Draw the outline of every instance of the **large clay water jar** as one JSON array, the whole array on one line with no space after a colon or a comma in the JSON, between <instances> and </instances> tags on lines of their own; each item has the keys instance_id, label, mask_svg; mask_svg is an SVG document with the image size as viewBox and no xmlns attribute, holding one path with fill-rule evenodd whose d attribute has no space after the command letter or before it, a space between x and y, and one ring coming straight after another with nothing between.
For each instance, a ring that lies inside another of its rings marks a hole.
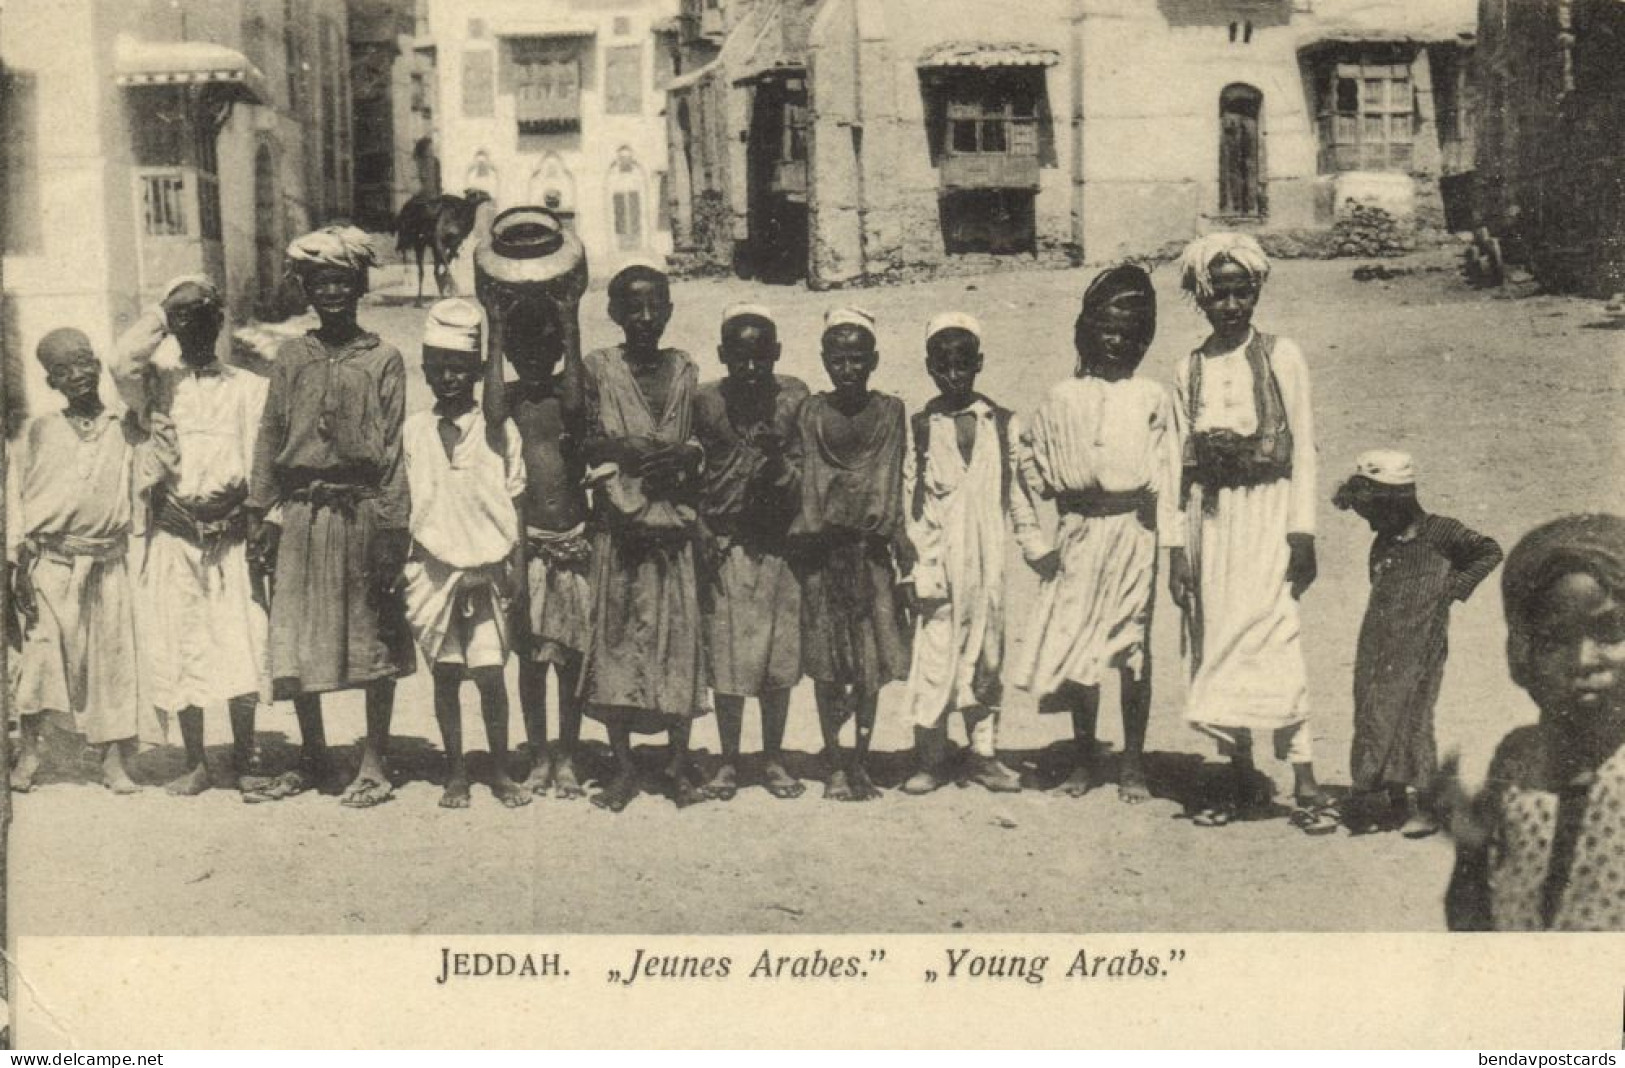
<instances>
[{"instance_id":1,"label":"large clay water jar","mask_svg":"<svg viewBox=\"0 0 1625 1068\"><path fill-rule=\"evenodd\" d=\"M492 223L489 239L481 243L474 256L476 294L489 312L529 302L555 310L569 340L571 355L579 356L579 302L586 289L588 278L586 255L581 242L556 214L542 207L522 206L503 210Z\"/></svg>"}]
</instances>

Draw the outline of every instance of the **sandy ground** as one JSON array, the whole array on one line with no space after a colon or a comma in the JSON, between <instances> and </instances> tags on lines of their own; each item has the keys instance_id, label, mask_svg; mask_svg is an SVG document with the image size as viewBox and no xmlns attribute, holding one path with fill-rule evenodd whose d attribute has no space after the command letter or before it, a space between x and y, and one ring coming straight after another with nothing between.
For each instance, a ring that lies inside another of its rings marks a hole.
<instances>
[{"instance_id":1,"label":"sandy ground","mask_svg":"<svg viewBox=\"0 0 1625 1068\"><path fill-rule=\"evenodd\" d=\"M378 810L354 813L312 794L274 806L246 806L225 790L182 801L156 790L114 799L73 769L19 800L12 863L16 930L36 934L647 932L654 933L1045 931L1387 931L1439 929L1450 846L1382 836L1309 840L1277 819L1205 831L1178 817L1208 748L1179 720L1184 688L1172 608L1159 590L1151 767L1158 800L1129 809L1107 788L1076 802L1034 790L1012 797L953 787L921 800L894 792L866 807L825 804L815 788L793 803L748 788L735 801L682 811L648 795L619 817L555 799L507 812L480 787L471 811L437 809L440 768L426 673L402 681L396 707L398 800ZM1313 367L1324 501L1359 449L1392 444L1417 454L1425 502L1510 544L1538 521L1576 509L1619 509L1625 348L1595 303L1468 291L1438 255L1408 262L1433 269L1386 283L1354 283L1349 262L1282 262L1258 313L1264 328L1297 338ZM830 304L849 299L879 315L882 360L875 384L918 407L932 392L922 366L922 326L931 313L955 307L979 314L988 330L983 391L1019 411L1033 407L1049 383L1069 373L1071 317L1090 272L1010 273L835 295L706 280L679 284L669 337L715 371L714 338L721 308L739 298L766 299L781 316L786 354L781 370L824 385L816 353L817 319ZM1367 531L1327 505L1321 516L1320 579L1303 604L1319 764L1328 783L1346 783L1352 656L1366 590ZM1533 711L1505 675L1499 593L1494 579L1454 617L1453 653L1437 719L1442 750L1460 749L1469 774L1480 774L1497 739ZM1012 694L1001 741L1035 788L1062 775L1067 724L1035 715L1031 700ZM430 403L415 362L421 312L408 307L395 271L387 271L362 318L408 354L414 408ZM1174 364L1201 337L1202 321L1161 269L1162 330L1144 372L1170 383ZM896 686L883 696L878 742L882 786L904 777L909 736ZM817 776L817 729L809 686L796 691L789 741L799 774ZM295 734L290 706L276 706L259 719L269 753L286 756ZM329 702L330 738L345 741L361 733L361 703L348 695ZM615 341L598 289L583 308L587 343ZM1036 583L1012 555L1013 642L1021 641L1021 609ZM179 769L173 748L144 755L137 774L156 783ZM717 746L709 720L694 735L705 761ZM471 745L482 741L470 688L464 698ZM1104 737L1116 740L1115 694L1107 693ZM588 725L593 762L602 761L602 733ZM224 743L223 715L210 729Z\"/></svg>"}]
</instances>

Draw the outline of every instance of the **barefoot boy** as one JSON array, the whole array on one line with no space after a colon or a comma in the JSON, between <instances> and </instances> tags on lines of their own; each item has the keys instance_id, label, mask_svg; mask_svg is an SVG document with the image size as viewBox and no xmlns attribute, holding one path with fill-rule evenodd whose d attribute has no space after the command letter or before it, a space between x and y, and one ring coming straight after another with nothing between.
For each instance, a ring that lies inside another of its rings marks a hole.
<instances>
[{"instance_id":1,"label":"barefoot boy","mask_svg":"<svg viewBox=\"0 0 1625 1068\"><path fill-rule=\"evenodd\" d=\"M1498 746L1481 793L1469 803L1456 783L1454 760L1444 770L1458 856L1445 901L1451 930L1625 931L1625 519L1610 515L1582 515L1555 520L1526 535L1508 556L1501 581L1508 626L1508 659L1513 680L1528 691L1539 710L1539 723L1514 729Z\"/></svg>"},{"instance_id":2,"label":"barefoot boy","mask_svg":"<svg viewBox=\"0 0 1625 1068\"><path fill-rule=\"evenodd\" d=\"M36 416L26 425L14 463L16 506L10 528L20 534L10 569L13 604L24 625L18 668L16 702L22 745L10 783L15 790L30 790L41 763L41 729L45 713L71 714L89 744L102 748L102 782L116 794L137 791L127 768L139 739L157 740L156 724L141 688L133 596L125 564L134 497L156 477L139 421L131 414L122 419L105 409L99 393L101 366L85 334L64 327L46 334L36 349L49 386L67 399L64 409Z\"/></svg>"},{"instance_id":3,"label":"barefoot boy","mask_svg":"<svg viewBox=\"0 0 1625 1068\"><path fill-rule=\"evenodd\" d=\"M728 370L727 378L701 386L696 400L695 433L705 453L699 512L709 540L709 561L702 604L723 761L705 790L708 796L725 801L735 796L745 699L755 695L761 708L765 789L782 800L799 796L805 788L785 770L782 747L791 690L801 676L800 589L786 558L788 528L800 505L800 440L796 431L797 411L809 392L800 380L772 372L780 354L776 323L766 307L743 303L724 312L718 356Z\"/></svg>"},{"instance_id":4,"label":"barefoot boy","mask_svg":"<svg viewBox=\"0 0 1625 1068\"><path fill-rule=\"evenodd\" d=\"M406 387L404 364L399 351L359 325L356 314L375 255L365 234L352 228L327 228L295 240L288 257L319 319L318 329L283 344L275 362L257 443L248 503L256 519L252 550L261 567L276 574L270 613L270 662L274 695L293 700L301 732L302 764L244 796L249 800L277 800L325 783L331 774L320 698L323 693L360 687L366 694L366 730L358 773L340 798L346 807L367 808L386 802L394 795L385 760L397 678L415 670L415 656L400 601L401 573L409 545L409 508L401 445Z\"/></svg>"},{"instance_id":5,"label":"barefoot boy","mask_svg":"<svg viewBox=\"0 0 1625 1068\"><path fill-rule=\"evenodd\" d=\"M264 377L220 362L214 348L224 320L219 288L203 277L184 277L171 282L158 306L140 316L119 341L111 372L129 406L145 420L162 411L173 421L180 458L155 486L141 582L145 602L143 651L148 657L154 706L177 716L185 749L186 772L167 786L174 795L197 795L212 785L205 755L204 708L227 708L233 739L231 786L240 789L257 781L254 732L257 705L270 698L265 607L256 601L246 544L249 531L248 483L267 390ZM162 361L159 347L171 336L179 346L179 360Z\"/></svg>"},{"instance_id":6,"label":"barefoot boy","mask_svg":"<svg viewBox=\"0 0 1625 1068\"><path fill-rule=\"evenodd\" d=\"M896 583L912 553L905 530L903 482L907 434L903 401L868 389L868 381L879 361L873 316L852 307L829 312L822 339L822 359L834 389L811 396L801 407L798 426L803 456L802 505L792 529L802 567L802 669L813 678L828 771L825 799L863 802L881 796L866 768L881 686L906 677L909 657L902 599ZM838 733L845 722L855 717L855 749L850 761L842 754Z\"/></svg>"},{"instance_id":7,"label":"barefoot boy","mask_svg":"<svg viewBox=\"0 0 1625 1068\"><path fill-rule=\"evenodd\" d=\"M1036 609L1029 618L1027 640L1014 667L1013 682L1038 695L1040 711L1070 713L1076 750L1076 764L1060 791L1074 798L1085 794L1097 783L1096 738L1101 684L1115 668L1119 679L1124 743L1118 781L1118 798L1131 805L1150 798L1142 760L1151 703L1151 657L1149 641L1159 544L1181 545L1183 523L1178 511L1179 449L1171 400L1164 387L1135 373L1155 333L1155 295L1148 273L1128 264L1101 273L1087 289L1075 325L1075 376L1056 385L1023 429L1020 447L1024 480L1042 497L1055 501L1058 517L1055 552L1033 564L1043 578Z\"/></svg>"},{"instance_id":8,"label":"barefoot boy","mask_svg":"<svg viewBox=\"0 0 1625 1068\"><path fill-rule=\"evenodd\" d=\"M471 798L462 742L460 685L470 677L478 690L492 761L491 790L510 809L530 803L531 794L508 776L508 703L504 674L508 653L509 600L516 579L519 526L517 499L524 492L525 476L519 433L510 421L491 426L475 402L474 389L483 371L480 309L465 300L450 298L433 306L424 329L423 372L437 403L405 419L403 445L411 508L412 549L404 574L407 619L433 674L435 712L448 759L448 779L439 805L444 808L467 808Z\"/></svg>"},{"instance_id":9,"label":"barefoot boy","mask_svg":"<svg viewBox=\"0 0 1625 1068\"><path fill-rule=\"evenodd\" d=\"M997 759L996 742L1004 648L1004 593L1005 527L1011 492L1010 413L973 389L982 365L981 325L969 315L950 313L934 317L926 329L926 366L940 393L912 418L913 445L903 487L911 494L908 529L917 559L912 574L915 622L906 704L915 731L917 771L902 786L904 793L925 794L943 785L948 713L958 710L964 717L972 754L971 780L993 791L1012 792L1020 790L1020 776ZM1017 528L1018 541L1042 557L1035 523Z\"/></svg>"},{"instance_id":10,"label":"barefoot boy","mask_svg":"<svg viewBox=\"0 0 1625 1068\"><path fill-rule=\"evenodd\" d=\"M669 284L663 272L641 263L621 270L609 283L609 315L624 331L624 344L588 353L582 364L581 395L584 444L599 526L594 538L592 632L584 662L582 687L587 713L605 724L616 762L615 779L591 800L600 807L619 812L639 793L639 783L630 735L666 731L669 743L668 771L672 798L679 808L705 800L688 761L690 723L705 713L702 634L695 563L696 487L701 451L692 435L697 369L688 353L658 344L672 313Z\"/></svg>"},{"instance_id":11,"label":"barefoot boy","mask_svg":"<svg viewBox=\"0 0 1625 1068\"><path fill-rule=\"evenodd\" d=\"M574 799L583 796L574 757L581 724L579 689L582 652L589 641L591 545L585 534L586 506L578 429L566 415L562 376L554 373L561 359L568 359L565 334L556 316L575 313L574 309L511 302L493 310L493 340L483 401L487 425L500 425L510 417L524 445L525 490L518 500L525 580L517 591L515 621L519 657L519 693L533 764L525 787L535 794ZM550 664L557 680L559 734L550 750L547 738L547 676ZM503 355L511 361L519 380L510 384L503 380Z\"/></svg>"},{"instance_id":12,"label":"barefoot boy","mask_svg":"<svg viewBox=\"0 0 1625 1068\"><path fill-rule=\"evenodd\" d=\"M1355 797L1349 818L1351 829L1366 831L1398 828L1405 838L1423 838L1438 830L1434 820L1419 803L1418 792L1429 786L1437 771L1433 715L1444 673L1451 604L1466 600L1502 559L1497 543L1450 518L1426 513L1417 500L1413 459L1406 453L1374 449L1357 458L1354 474L1338 489L1334 504L1363 518L1376 535L1369 554L1370 598L1359 636L1354 673L1354 734L1350 764Z\"/></svg>"}]
</instances>

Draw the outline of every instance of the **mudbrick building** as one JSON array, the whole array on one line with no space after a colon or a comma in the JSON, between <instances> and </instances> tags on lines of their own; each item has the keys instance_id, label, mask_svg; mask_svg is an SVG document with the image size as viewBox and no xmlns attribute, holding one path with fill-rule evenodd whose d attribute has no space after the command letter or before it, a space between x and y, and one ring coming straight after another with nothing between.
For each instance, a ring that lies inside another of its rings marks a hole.
<instances>
[{"instance_id":1,"label":"mudbrick building","mask_svg":"<svg viewBox=\"0 0 1625 1068\"><path fill-rule=\"evenodd\" d=\"M673 235L678 255L695 264L823 287L964 261L1006 257L1075 262L1150 253L1220 225L1285 238L1327 230L1352 200L1431 222L1468 226L1472 136L1471 66L1474 0L1037 0L1017 7L989 0L944 5L927 0L685 0L678 22L676 76L667 88Z\"/></svg>"},{"instance_id":2,"label":"mudbrick building","mask_svg":"<svg viewBox=\"0 0 1625 1068\"><path fill-rule=\"evenodd\" d=\"M234 322L282 311L283 255L288 239L313 225L349 217L352 207L352 138L345 8L341 0L129 0L11 0L0 45L4 131L4 315L8 354L31 353L43 333L62 325L81 327L102 350L176 274L204 272L223 282ZM12 381L30 405L44 393L43 373L30 357L18 361Z\"/></svg>"},{"instance_id":3,"label":"mudbrick building","mask_svg":"<svg viewBox=\"0 0 1625 1068\"><path fill-rule=\"evenodd\" d=\"M1482 108L1478 142L1477 192L1480 216L1500 240L1507 260L1526 264L1546 288L1605 296L1625 290L1625 4L1617 0L1481 0L1477 62Z\"/></svg>"}]
</instances>

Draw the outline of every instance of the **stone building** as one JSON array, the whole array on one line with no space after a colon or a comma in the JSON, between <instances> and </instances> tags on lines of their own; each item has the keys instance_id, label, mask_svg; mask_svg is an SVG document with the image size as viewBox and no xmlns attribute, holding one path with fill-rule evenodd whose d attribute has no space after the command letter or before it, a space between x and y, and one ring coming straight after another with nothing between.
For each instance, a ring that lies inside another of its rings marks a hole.
<instances>
[{"instance_id":1,"label":"stone building","mask_svg":"<svg viewBox=\"0 0 1625 1068\"><path fill-rule=\"evenodd\" d=\"M355 139L355 221L373 231L393 231L398 211L411 196L423 190L434 196L440 192L435 174L433 133L435 87L432 44L417 34L423 18L424 0L348 0L349 40Z\"/></svg>"},{"instance_id":2,"label":"stone building","mask_svg":"<svg viewBox=\"0 0 1625 1068\"><path fill-rule=\"evenodd\" d=\"M342 0L124 0L11 0L0 40L5 128L4 309L8 352L27 354L52 327L74 324L104 348L173 275L202 271L223 282L233 320L282 312L283 250L290 237L311 225L349 216L351 208L351 137L345 11ZM11 376L31 403L41 396L44 378L30 357Z\"/></svg>"},{"instance_id":3,"label":"stone building","mask_svg":"<svg viewBox=\"0 0 1625 1068\"><path fill-rule=\"evenodd\" d=\"M1149 252L1219 226L1286 234L1327 228L1350 198L1438 220L1447 206L1460 217L1461 175L1472 168L1469 78L1474 0L1035 0L1016 9L995 0L727 0L685 0L677 75L668 92L674 231L680 256L765 277L806 276L813 285L837 285L975 256L1098 261Z\"/></svg>"},{"instance_id":4,"label":"stone building","mask_svg":"<svg viewBox=\"0 0 1625 1068\"><path fill-rule=\"evenodd\" d=\"M1478 70L1482 107L1478 144L1478 202L1480 217L1500 239L1505 258L1527 265L1547 288L1604 297L1625 290L1625 61L1625 5L1616 0L1483 0L1480 6Z\"/></svg>"},{"instance_id":5,"label":"stone building","mask_svg":"<svg viewBox=\"0 0 1625 1068\"><path fill-rule=\"evenodd\" d=\"M665 128L661 115L672 62L677 0L553 0L542 5L524 0L427 0L428 34L435 44L439 107L435 124L443 184L448 193L479 187L492 196L497 209L528 203L550 205L563 213L582 240L597 277L631 258L662 257L671 250Z\"/></svg>"}]
</instances>

